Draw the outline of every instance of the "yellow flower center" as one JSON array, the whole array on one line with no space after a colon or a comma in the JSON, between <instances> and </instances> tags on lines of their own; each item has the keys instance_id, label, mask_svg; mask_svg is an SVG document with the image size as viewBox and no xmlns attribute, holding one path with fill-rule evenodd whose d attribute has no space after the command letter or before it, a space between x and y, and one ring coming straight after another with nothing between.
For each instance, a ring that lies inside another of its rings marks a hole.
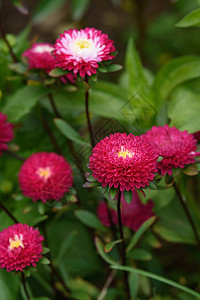
<instances>
[{"instance_id":1,"label":"yellow flower center","mask_svg":"<svg viewBox=\"0 0 200 300\"><path fill-rule=\"evenodd\" d=\"M128 156L129 157L133 157L133 153L127 150L126 150L122 147L121 146L121 150L118 154L118 157L121 157L126 158Z\"/></svg>"},{"instance_id":2,"label":"yellow flower center","mask_svg":"<svg viewBox=\"0 0 200 300\"><path fill-rule=\"evenodd\" d=\"M12 250L15 248L18 248L20 245L23 249L24 247L24 245L22 241L23 240L23 236L21 233L19 236L17 235L14 236L14 239L11 239L10 237L9 241L10 245L9 244L9 249Z\"/></svg>"},{"instance_id":3,"label":"yellow flower center","mask_svg":"<svg viewBox=\"0 0 200 300\"><path fill-rule=\"evenodd\" d=\"M80 49L84 49L85 48L89 49L91 45L90 41L88 40L82 39L84 40L78 40L75 45L76 46L80 48Z\"/></svg>"},{"instance_id":4,"label":"yellow flower center","mask_svg":"<svg viewBox=\"0 0 200 300\"><path fill-rule=\"evenodd\" d=\"M40 168L37 170L37 174L42 178L46 180L47 179L51 176L51 172L50 167L45 167L47 168Z\"/></svg>"}]
</instances>

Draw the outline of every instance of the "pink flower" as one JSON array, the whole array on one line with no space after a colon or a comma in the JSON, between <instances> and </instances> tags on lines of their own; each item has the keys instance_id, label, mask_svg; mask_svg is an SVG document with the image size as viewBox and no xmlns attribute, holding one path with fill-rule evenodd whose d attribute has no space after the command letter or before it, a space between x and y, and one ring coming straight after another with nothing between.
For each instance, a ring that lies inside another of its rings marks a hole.
<instances>
[{"instance_id":1,"label":"pink flower","mask_svg":"<svg viewBox=\"0 0 200 300\"><path fill-rule=\"evenodd\" d=\"M57 39L55 45L55 50L53 53L57 60L57 67L71 71L75 74L79 73L82 78L87 74L89 76L96 73L99 66L98 63L104 61L110 60L114 58L112 54L115 50L113 43L113 41L109 39L107 34L104 34L100 31L94 28L86 28L79 31L76 29L70 29L64 32L64 34L60 34L60 38Z\"/></svg>"},{"instance_id":2,"label":"pink flower","mask_svg":"<svg viewBox=\"0 0 200 300\"><path fill-rule=\"evenodd\" d=\"M0 156L2 153L1 151L4 151L8 149L8 147L6 143L10 142L14 137L13 130L12 131L13 125L13 124L5 122L7 121L7 116L0 112Z\"/></svg>"},{"instance_id":3,"label":"pink flower","mask_svg":"<svg viewBox=\"0 0 200 300\"><path fill-rule=\"evenodd\" d=\"M127 203L124 198L123 194L122 192L121 201L121 213L122 223L123 225L128 227L132 230L137 231L143 223L151 217L155 215L152 210L154 205L152 201L150 201L145 205L142 203L136 191L134 191L132 200L130 204ZM97 210L97 214L101 222L104 226L109 227L111 226L108 213L108 209L105 203L104 202L100 202L98 207ZM111 216L112 218L113 224L117 225L118 224L118 220L117 211L114 209L110 209Z\"/></svg>"},{"instance_id":4,"label":"pink flower","mask_svg":"<svg viewBox=\"0 0 200 300\"><path fill-rule=\"evenodd\" d=\"M152 129L146 132L145 136L154 147L157 154L164 158L158 163L158 168L163 176L167 173L171 176L173 168L184 168L186 165L195 163L194 157L199 156L200 153L196 152L196 148L197 142L193 135L188 133L187 131L181 131L174 127L170 127L167 125L163 126L153 126Z\"/></svg>"},{"instance_id":5,"label":"pink flower","mask_svg":"<svg viewBox=\"0 0 200 300\"><path fill-rule=\"evenodd\" d=\"M42 200L42 202L46 202L48 200L54 200L59 201L70 188L72 186L73 180L71 167L64 157L55 153L40 152L32 155L25 161L20 170L19 175L19 183L22 191L24 195L33 199L33 201Z\"/></svg>"},{"instance_id":6,"label":"pink flower","mask_svg":"<svg viewBox=\"0 0 200 300\"><path fill-rule=\"evenodd\" d=\"M36 262L38 262L41 257L41 254L43 250L42 245L43 238L38 230L28 226L27 224L20 224L20 223L8 227L8 228L3 230L0 234L0 268L6 268L8 272L13 271L21 271L28 266L32 265L32 266L36 267Z\"/></svg>"},{"instance_id":7,"label":"pink flower","mask_svg":"<svg viewBox=\"0 0 200 300\"><path fill-rule=\"evenodd\" d=\"M46 71L47 73L51 71L55 66L56 61L54 56L52 54L53 49L54 51L54 47L52 44L48 43L34 43L31 48L26 50L22 55L28 59L28 68L31 69L42 69Z\"/></svg>"},{"instance_id":8,"label":"pink flower","mask_svg":"<svg viewBox=\"0 0 200 300\"><path fill-rule=\"evenodd\" d=\"M135 136L132 134L127 135L124 133L115 133L103 139L93 148L93 152L89 159L89 167L93 172L93 177L105 187L106 186L118 188L122 191L127 190L127 191L141 188L149 185L149 181L152 181L157 171L157 160L158 156L153 148L144 137Z\"/></svg>"}]
</instances>

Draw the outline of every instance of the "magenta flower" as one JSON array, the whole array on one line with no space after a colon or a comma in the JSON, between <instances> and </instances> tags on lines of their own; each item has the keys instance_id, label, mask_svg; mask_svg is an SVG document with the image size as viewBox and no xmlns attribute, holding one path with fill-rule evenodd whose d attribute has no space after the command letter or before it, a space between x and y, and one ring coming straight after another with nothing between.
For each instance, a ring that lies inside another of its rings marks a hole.
<instances>
[{"instance_id":1,"label":"magenta flower","mask_svg":"<svg viewBox=\"0 0 200 300\"><path fill-rule=\"evenodd\" d=\"M20 224L20 223L8 227L8 228L3 230L0 234L0 268L6 268L8 272L13 271L21 271L28 266L32 265L32 266L36 267L36 263L38 262L41 257L41 254L43 250L42 245L43 238L38 230L28 226L27 224Z\"/></svg>"},{"instance_id":2,"label":"magenta flower","mask_svg":"<svg viewBox=\"0 0 200 300\"><path fill-rule=\"evenodd\" d=\"M155 150L144 137L135 136L132 134L127 135L124 133L115 133L101 140L93 149L92 154L89 159L89 167L93 173L93 177L105 187L106 186L118 188L123 192L125 190L129 191L130 190L134 191L134 189L144 187L149 185L149 181L152 181L157 171L157 162L158 156L155 152Z\"/></svg>"},{"instance_id":3,"label":"magenta flower","mask_svg":"<svg viewBox=\"0 0 200 300\"><path fill-rule=\"evenodd\" d=\"M155 148L156 153L164 158L158 163L158 168L163 176L167 173L171 176L173 168L184 168L186 165L196 163L194 158L200 155L200 153L196 152L197 146L197 142L193 135L188 133L187 131L181 131L174 127L170 127L167 125L163 126L153 126L152 129L146 132L145 136L148 140Z\"/></svg>"},{"instance_id":4,"label":"magenta flower","mask_svg":"<svg viewBox=\"0 0 200 300\"><path fill-rule=\"evenodd\" d=\"M22 55L28 59L28 68L31 69L42 69L46 71L47 73L51 71L55 66L56 61L54 56L52 54L53 49L54 51L54 47L52 44L48 43L34 43L31 48L26 50Z\"/></svg>"},{"instance_id":5,"label":"magenta flower","mask_svg":"<svg viewBox=\"0 0 200 300\"><path fill-rule=\"evenodd\" d=\"M111 54L116 50L113 44L113 41L109 39L107 34L104 34L100 31L94 28L86 28L79 31L76 29L70 29L64 32L64 34L60 34L60 38L56 39L54 54L57 60L57 67L71 71L75 74L79 73L82 78L87 74L89 76L96 73L99 66L98 63L109 60L113 59L115 55Z\"/></svg>"},{"instance_id":6,"label":"magenta flower","mask_svg":"<svg viewBox=\"0 0 200 300\"><path fill-rule=\"evenodd\" d=\"M33 199L33 201L42 200L42 202L46 202L48 200L54 200L59 201L70 188L72 186L73 180L71 167L64 157L55 153L40 152L32 155L25 161L20 170L19 175L19 183L22 191L24 195Z\"/></svg>"},{"instance_id":7,"label":"magenta flower","mask_svg":"<svg viewBox=\"0 0 200 300\"><path fill-rule=\"evenodd\" d=\"M7 116L0 112L0 154L1 156L2 154L1 150L2 151L4 151L8 149L7 143L11 141L14 137L13 130L13 124L7 122Z\"/></svg>"},{"instance_id":8,"label":"magenta flower","mask_svg":"<svg viewBox=\"0 0 200 300\"><path fill-rule=\"evenodd\" d=\"M136 191L134 191L132 200L130 204L127 203L124 198L123 194L122 192L121 201L121 213L122 223L123 225L128 227L132 230L137 231L143 223L151 217L155 215L152 210L154 206L153 202L151 201L150 201L145 205L142 203ZM105 203L104 202L100 202L98 207L97 210L97 214L101 222L104 226L109 227L111 226L108 213L108 209ZM113 224L117 225L118 221L117 210L113 209L110 209Z\"/></svg>"}]
</instances>

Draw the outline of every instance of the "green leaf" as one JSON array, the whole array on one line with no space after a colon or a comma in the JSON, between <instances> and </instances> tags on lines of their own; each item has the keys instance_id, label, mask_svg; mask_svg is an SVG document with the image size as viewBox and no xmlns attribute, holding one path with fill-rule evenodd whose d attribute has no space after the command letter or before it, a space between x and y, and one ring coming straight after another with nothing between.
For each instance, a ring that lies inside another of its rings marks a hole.
<instances>
[{"instance_id":1,"label":"green leaf","mask_svg":"<svg viewBox=\"0 0 200 300\"><path fill-rule=\"evenodd\" d=\"M113 64L106 66L107 72L115 72L123 69L123 66L122 66L118 64Z\"/></svg>"},{"instance_id":2,"label":"green leaf","mask_svg":"<svg viewBox=\"0 0 200 300\"><path fill-rule=\"evenodd\" d=\"M76 210L75 213L76 217L84 224L90 227L98 230L105 231L106 229L100 222L98 218L92 213L90 211L82 210Z\"/></svg>"},{"instance_id":3,"label":"green leaf","mask_svg":"<svg viewBox=\"0 0 200 300\"><path fill-rule=\"evenodd\" d=\"M75 142L80 145L88 145L90 144L86 143L84 139L79 135L77 131L76 131L65 121L61 119L55 118L54 121L55 124L60 131L65 137L74 142Z\"/></svg>"},{"instance_id":4,"label":"green leaf","mask_svg":"<svg viewBox=\"0 0 200 300\"><path fill-rule=\"evenodd\" d=\"M72 0L72 16L73 20L77 21L81 19L84 15L88 8L90 4L90 0Z\"/></svg>"},{"instance_id":5,"label":"green leaf","mask_svg":"<svg viewBox=\"0 0 200 300\"><path fill-rule=\"evenodd\" d=\"M152 225L156 218L157 217L152 217L150 218L141 225L141 226L133 236L131 239L127 248L127 252L131 250L136 244L139 240L145 231Z\"/></svg>"},{"instance_id":6,"label":"green leaf","mask_svg":"<svg viewBox=\"0 0 200 300\"><path fill-rule=\"evenodd\" d=\"M41 22L47 17L51 14L55 13L55 11L59 9L67 0L42 0L40 1L39 1L34 13L33 20L35 23L39 23Z\"/></svg>"},{"instance_id":7,"label":"green leaf","mask_svg":"<svg viewBox=\"0 0 200 300\"><path fill-rule=\"evenodd\" d=\"M27 66L21 63L13 63L11 64L10 65L9 63L8 68L14 71L19 74L24 74L27 70Z\"/></svg>"},{"instance_id":8,"label":"green leaf","mask_svg":"<svg viewBox=\"0 0 200 300\"><path fill-rule=\"evenodd\" d=\"M97 237L95 237L95 244L98 252L101 257L109 264L114 265L112 264L116 265L118 264L117 262L112 259L114 258L111 258L111 256L107 254L105 254L104 250L104 246L100 239Z\"/></svg>"},{"instance_id":9,"label":"green leaf","mask_svg":"<svg viewBox=\"0 0 200 300\"><path fill-rule=\"evenodd\" d=\"M112 186L109 190L109 199L112 201L116 199L118 191L119 190L113 187Z\"/></svg>"},{"instance_id":10,"label":"green leaf","mask_svg":"<svg viewBox=\"0 0 200 300\"><path fill-rule=\"evenodd\" d=\"M29 12L26 6L24 5L22 0L11 0L16 9L22 14L27 15Z\"/></svg>"},{"instance_id":11,"label":"green leaf","mask_svg":"<svg viewBox=\"0 0 200 300\"><path fill-rule=\"evenodd\" d=\"M10 271L10 273L3 269L1 269L0 276L0 299L3 300L14 300L18 299L19 289L20 279L18 276L14 276Z\"/></svg>"},{"instance_id":12,"label":"green leaf","mask_svg":"<svg viewBox=\"0 0 200 300\"><path fill-rule=\"evenodd\" d=\"M124 190L123 194L126 202L129 204L130 204L133 198L133 196L132 191L130 191Z\"/></svg>"},{"instance_id":13,"label":"green leaf","mask_svg":"<svg viewBox=\"0 0 200 300\"><path fill-rule=\"evenodd\" d=\"M180 234L181 233L169 229L159 224L156 224L153 229L156 234L157 234L166 241L170 242L179 243L189 244L193 245L195 244L195 240L193 239Z\"/></svg>"},{"instance_id":14,"label":"green leaf","mask_svg":"<svg viewBox=\"0 0 200 300\"><path fill-rule=\"evenodd\" d=\"M45 265L50 264L50 262L48 258L44 257L43 256L40 260L40 263Z\"/></svg>"},{"instance_id":15,"label":"green leaf","mask_svg":"<svg viewBox=\"0 0 200 300\"><path fill-rule=\"evenodd\" d=\"M152 257L151 253L144 249L139 248L135 248L137 249L134 249L128 253L128 255L129 259L138 260L144 261L148 261L148 260L152 259Z\"/></svg>"},{"instance_id":16,"label":"green leaf","mask_svg":"<svg viewBox=\"0 0 200 300\"><path fill-rule=\"evenodd\" d=\"M135 299L135 298L137 295L139 288L139 276L136 274L132 272L129 275L128 280L129 286L131 297L131 299Z\"/></svg>"},{"instance_id":17,"label":"green leaf","mask_svg":"<svg viewBox=\"0 0 200 300\"><path fill-rule=\"evenodd\" d=\"M50 298L46 297L36 297L32 298L32 296L30 300L50 300Z\"/></svg>"},{"instance_id":18,"label":"green leaf","mask_svg":"<svg viewBox=\"0 0 200 300\"><path fill-rule=\"evenodd\" d=\"M158 281L174 287L179 289L189 294L190 295L192 295L198 299L200 299L200 294L191 289L186 287L171 280L158 275L154 274L150 272L144 271L140 269L133 268L126 266L115 265L111 266L112 269L123 270L128 272L132 272L139 275L143 275L149 278L154 279Z\"/></svg>"},{"instance_id":19,"label":"green leaf","mask_svg":"<svg viewBox=\"0 0 200 300\"><path fill-rule=\"evenodd\" d=\"M171 100L168 107L168 117L171 121L169 126L174 126L181 130L187 130L190 134L200 130L200 120L199 116L200 106L199 96L200 94L200 80L195 80L183 85L178 88L172 93Z\"/></svg>"},{"instance_id":20,"label":"green leaf","mask_svg":"<svg viewBox=\"0 0 200 300\"><path fill-rule=\"evenodd\" d=\"M89 188L98 187L102 185L102 184L96 181L92 182L89 182L89 181L85 183L81 186L84 188Z\"/></svg>"},{"instance_id":21,"label":"green leaf","mask_svg":"<svg viewBox=\"0 0 200 300\"><path fill-rule=\"evenodd\" d=\"M166 64L160 69L155 78L152 89L153 97L155 105L159 108L167 101L173 90L179 85L186 81L196 78L200 77L200 57L192 56L186 56L184 57L176 58Z\"/></svg>"},{"instance_id":22,"label":"green leaf","mask_svg":"<svg viewBox=\"0 0 200 300\"><path fill-rule=\"evenodd\" d=\"M43 251L42 254L45 254L49 252L51 250L49 248L45 247L43 247Z\"/></svg>"},{"instance_id":23,"label":"green leaf","mask_svg":"<svg viewBox=\"0 0 200 300\"><path fill-rule=\"evenodd\" d=\"M85 295L91 296L95 299L97 299L99 292L99 291L94 285L79 277L78 278L72 279L69 280L68 285L70 289L73 292L77 291L81 291L85 293L87 294ZM89 299L91 299L90 297Z\"/></svg>"},{"instance_id":24,"label":"green leaf","mask_svg":"<svg viewBox=\"0 0 200 300\"><path fill-rule=\"evenodd\" d=\"M63 241L60 247L58 255L55 260L55 265L59 265L59 263L61 263L68 250L70 249L73 243L75 238L77 237L77 232L78 234L77 230L74 230L68 234L67 235L65 239Z\"/></svg>"},{"instance_id":25,"label":"green leaf","mask_svg":"<svg viewBox=\"0 0 200 300\"><path fill-rule=\"evenodd\" d=\"M143 70L143 67L136 49L135 48L134 43L132 39L130 39L128 43L126 54L126 58L125 63L126 69L128 72L129 91L136 91L141 92L147 95L149 91L149 89L146 78L145 78Z\"/></svg>"},{"instance_id":26,"label":"green leaf","mask_svg":"<svg viewBox=\"0 0 200 300\"><path fill-rule=\"evenodd\" d=\"M189 27L200 27L200 9L198 8L187 15L174 26L184 28Z\"/></svg>"},{"instance_id":27,"label":"green leaf","mask_svg":"<svg viewBox=\"0 0 200 300\"><path fill-rule=\"evenodd\" d=\"M51 70L48 74L49 76L54 77L58 77L68 74L66 73L70 73L66 70L64 70L60 68L55 68Z\"/></svg>"},{"instance_id":28,"label":"green leaf","mask_svg":"<svg viewBox=\"0 0 200 300\"><path fill-rule=\"evenodd\" d=\"M34 87L26 86L19 89L14 94L10 96L6 99L6 103L3 108L2 111L4 113L8 116L8 120L11 122L15 122L19 121L22 117L29 113L30 111L36 104L40 98L47 94L47 90L45 88L39 87Z\"/></svg>"},{"instance_id":29,"label":"green leaf","mask_svg":"<svg viewBox=\"0 0 200 300\"><path fill-rule=\"evenodd\" d=\"M104 252L107 253L111 251L115 245L122 242L124 240L120 239L119 240L113 241L108 244L106 244L104 248Z\"/></svg>"}]
</instances>

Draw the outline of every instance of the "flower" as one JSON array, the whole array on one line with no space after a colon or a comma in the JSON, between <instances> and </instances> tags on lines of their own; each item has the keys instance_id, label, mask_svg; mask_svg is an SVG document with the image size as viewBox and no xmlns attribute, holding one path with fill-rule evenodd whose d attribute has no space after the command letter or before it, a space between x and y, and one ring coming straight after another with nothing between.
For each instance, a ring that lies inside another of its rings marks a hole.
<instances>
[{"instance_id":1,"label":"flower","mask_svg":"<svg viewBox=\"0 0 200 300\"><path fill-rule=\"evenodd\" d=\"M25 196L32 198L34 202L35 201L40 199L42 202L46 202L48 200L54 200L59 201L70 188L72 186L73 180L71 167L64 157L55 153L40 152L32 155L25 161L20 170L19 175L19 182L21 189Z\"/></svg>"},{"instance_id":2,"label":"flower","mask_svg":"<svg viewBox=\"0 0 200 300\"><path fill-rule=\"evenodd\" d=\"M128 190L126 191L133 190L136 188L140 188L149 185L149 181L152 181L157 171L157 160L158 156L153 148L144 137L135 136L132 134L127 135L124 133L115 133L103 139L93 148L93 152L89 159L89 167L93 172L93 176L98 182L102 183L102 187L109 185L109 187L119 188L121 191Z\"/></svg>"},{"instance_id":3,"label":"flower","mask_svg":"<svg viewBox=\"0 0 200 300\"><path fill-rule=\"evenodd\" d=\"M1 151L4 151L8 149L8 146L5 144L11 141L14 137L13 130L12 131L13 125L13 124L5 122L7 121L7 116L0 112L0 156L2 153Z\"/></svg>"},{"instance_id":4,"label":"flower","mask_svg":"<svg viewBox=\"0 0 200 300\"><path fill-rule=\"evenodd\" d=\"M79 31L76 29L70 29L62 34L60 34L60 38L57 39L55 43L55 49L53 53L57 59L57 63L56 65L64 70L66 69L73 72L75 74L79 73L82 78L87 74L89 76L96 73L99 66L98 63L109 60L113 59L115 55L111 54L116 50L113 44L113 41L109 39L107 34L104 34L100 31L94 28L86 28Z\"/></svg>"},{"instance_id":5,"label":"flower","mask_svg":"<svg viewBox=\"0 0 200 300\"><path fill-rule=\"evenodd\" d=\"M136 191L134 191L132 200L130 204L127 203L123 195L123 193L121 197L121 215L122 223L123 225L128 227L132 230L137 231L143 223L151 217L155 215L152 210L154 205L152 201L147 201L149 202L145 205L142 203ZM101 222L104 226L109 227L111 226L108 213L108 209L105 203L104 202L100 202L98 207L97 210L97 214ZM118 220L117 211L114 209L110 209L110 212L113 224L117 225L118 224Z\"/></svg>"},{"instance_id":6,"label":"flower","mask_svg":"<svg viewBox=\"0 0 200 300\"><path fill-rule=\"evenodd\" d=\"M36 262L38 262L41 257L41 254L43 250L42 245L43 238L38 230L25 224L18 223L7 228L0 232L0 268L6 268L8 272L13 271L21 271L28 266L32 265L32 266L36 267Z\"/></svg>"},{"instance_id":7,"label":"flower","mask_svg":"<svg viewBox=\"0 0 200 300\"><path fill-rule=\"evenodd\" d=\"M194 157L199 156L200 153L196 152L196 148L197 142L193 135L188 133L187 131L180 131L175 127L171 127L171 128L167 125L163 126L153 126L152 129L146 132L145 136L148 140L155 148L156 153L164 158L158 162L158 168L163 176L167 173L171 176L173 168L184 168L186 165L195 163Z\"/></svg>"},{"instance_id":8,"label":"flower","mask_svg":"<svg viewBox=\"0 0 200 300\"><path fill-rule=\"evenodd\" d=\"M31 69L44 69L47 73L51 71L55 66L56 61L54 56L52 54L53 49L54 51L54 47L52 44L48 43L34 43L31 48L26 50L22 55L22 56L27 57L28 61L28 68Z\"/></svg>"}]
</instances>

